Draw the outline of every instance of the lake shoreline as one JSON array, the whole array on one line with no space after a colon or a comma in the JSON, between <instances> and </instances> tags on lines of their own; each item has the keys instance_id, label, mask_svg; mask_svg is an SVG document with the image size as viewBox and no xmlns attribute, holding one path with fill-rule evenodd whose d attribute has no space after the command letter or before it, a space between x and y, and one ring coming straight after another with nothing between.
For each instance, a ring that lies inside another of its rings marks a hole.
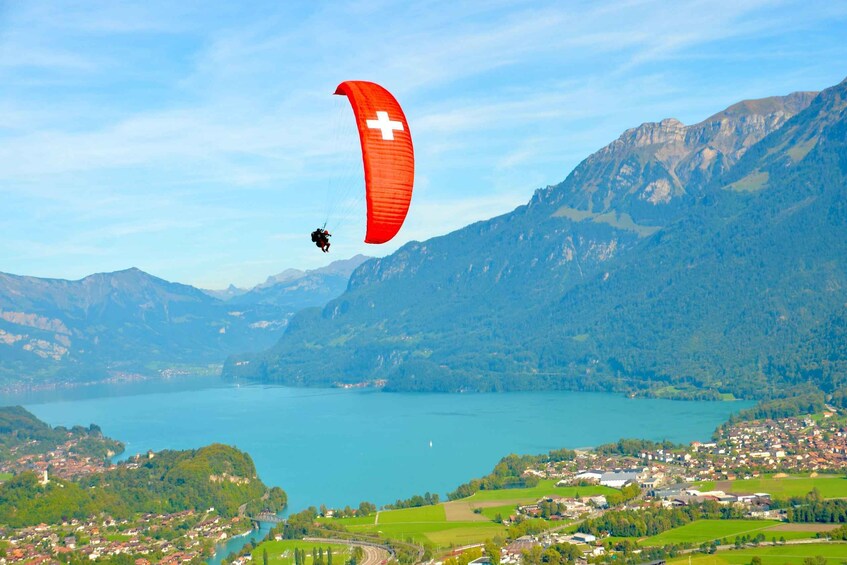
<instances>
[{"instance_id":1,"label":"lake shoreline","mask_svg":"<svg viewBox=\"0 0 847 565\"><path fill-rule=\"evenodd\" d=\"M280 486L290 495L286 512L295 512L310 505L353 506L364 500L380 505L425 492L447 493L470 479L487 474L500 459L510 453L537 454L564 447L596 446L626 437L685 442L707 439L732 413L746 407L747 402L680 401L633 398L614 393L578 392L530 392L457 394L433 393L382 393L376 389L296 388L257 384L221 383L219 379L202 378L148 383L63 394L28 395L26 407L52 426L97 423L106 435L125 442L124 456L166 449L193 449L212 443L232 444L250 455L262 480L270 486ZM240 539L239 547L266 534L265 526ZM235 543L225 542L221 559L236 549Z\"/></svg>"}]
</instances>

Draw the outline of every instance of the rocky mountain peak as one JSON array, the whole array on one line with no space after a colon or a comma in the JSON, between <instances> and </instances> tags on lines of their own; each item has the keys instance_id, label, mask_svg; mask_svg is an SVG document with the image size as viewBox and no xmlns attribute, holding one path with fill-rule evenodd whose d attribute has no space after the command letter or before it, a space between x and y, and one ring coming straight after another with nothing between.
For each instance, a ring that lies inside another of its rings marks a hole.
<instances>
[{"instance_id":1,"label":"rocky mountain peak","mask_svg":"<svg viewBox=\"0 0 847 565\"><path fill-rule=\"evenodd\" d=\"M553 206L553 213L572 215L574 210L582 214L626 214L635 222L647 226L662 225L677 215L679 208L687 201L702 194L711 179L729 170L749 148L780 128L792 117L810 105L818 93L812 92L797 92L788 95L739 102L699 123L688 126L673 118L643 124L625 131L619 138L587 158L559 185L540 191L535 200Z\"/></svg>"},{"instance_id":2,"label":"rocky mountain peak","mask_svg":"<svg viewBox=\"0 0 847 565\"><path fill-rule=\"evenodd\" d=\"M624 150L634 147L643 147L658 144L664 144L684 141L685 137L686 127L683 123L674 118L666 118L657 123L653 122L644 123L637 127L625 131L619 138L608 147L611 151Z\"/></svg>"}]
</instances>

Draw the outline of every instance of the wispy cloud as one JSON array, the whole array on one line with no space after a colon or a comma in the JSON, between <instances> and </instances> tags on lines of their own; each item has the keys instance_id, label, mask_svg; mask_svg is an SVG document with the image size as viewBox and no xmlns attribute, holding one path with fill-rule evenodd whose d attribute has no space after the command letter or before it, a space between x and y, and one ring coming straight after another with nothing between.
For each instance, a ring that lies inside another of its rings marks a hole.
<instances>
[{"instance_id":1,"label":"wispy cloud","mask_svg":"<svg viewBox=\"0 0 847 565\"><path fill-rule=\"evenodd\" d=\"M216 279L215 265L245 265L239 283L265 279L269 256L294 266L314 267L325 258L294 236L325 216L335 194L346 194L359 174L347 102L330 95L340 80L362 78L387 84L404 105L416 140L418 187L407 226L393 245L365 249L350 223L349 239L335 242L338 252L386 253L411 238L422 239L507 210L525 201L536 187L559 182L580 159L639 122L671 116L697 121L740 98L824 87L846 73L819 62L847 58L841 31L847 21L847 6L840 3L791 0L689 0L672 4L655 0L560 2L497 1L484 3L363 1L302 4L266 2L237 6L155 1L132 3L25 2L0 5L0 199L17 213L0 227L13 233L44 233L0 244L0 270L64 273L73 269L102 270L127 258L164 269L163 276L184 281ZM175 257L160 257L170 241Z\"/></svg>"}]
</instances>

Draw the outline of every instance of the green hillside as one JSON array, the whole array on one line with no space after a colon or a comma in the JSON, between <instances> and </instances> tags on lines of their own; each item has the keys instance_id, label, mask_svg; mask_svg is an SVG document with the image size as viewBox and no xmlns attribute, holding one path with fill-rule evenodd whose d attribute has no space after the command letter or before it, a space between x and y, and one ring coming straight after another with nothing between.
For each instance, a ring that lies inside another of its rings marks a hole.
<instances>
[{"instance_id":1,"label":"green hillside","mask_svg":"<svg viewBox=\"0 0 847 565\"><path fill-rule=\"evenodd\" d=\"M256 476L253 462L247 454L225 445L213 445L196 450L160 452L150 459L142 459L136 467L133 460L105 473L92 475L75 482L52 479L45 485L40 484L34 473L22 473L0 485L0 523L15 527L46 523L58 523L71 518L83 519L102 514L117 518L125 518L140 513L167 514L186 510L205 511L213 506L223 517L237 516L241 505L248 504L247 511L280 510L285 506L286 494L277 487L269 490Z\"/></svg>"},{"instance_id":2,"label":"green hillside","mask_svg":"<svg viewBox=\"0 0 847 565\"><path fill-rule=\"evenodd\" d=\"M76 426L70 429L59 426L54 428L40 420L21 406L0 407L0 463L12 459L12 449L16 457L32 454L44 454L69 441L73 442L73 452L79 455L102 459L107 456L122 452L124 447L121 442L104 437L99 427L93 424L88 427Z\"/></svg>"}]
</instances>

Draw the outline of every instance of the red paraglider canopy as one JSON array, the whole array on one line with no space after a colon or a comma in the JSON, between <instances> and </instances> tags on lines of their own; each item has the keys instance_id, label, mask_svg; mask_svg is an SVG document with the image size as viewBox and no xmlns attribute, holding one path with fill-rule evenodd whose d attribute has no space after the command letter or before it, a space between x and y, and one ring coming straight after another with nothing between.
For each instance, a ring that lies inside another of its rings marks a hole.
<instances>
[{"instance_id":1,"label":"red paraglider canopy","mask_svg":"<svg viewBox=\"0 0 847 565\"><path fill-rule=\"evenodd\" d=\"M365 242L377 244L389 241L398 233L408 212L414 183L414 154L410 131L404 114L399 104L391 93L375 83L364 81L345 81L338 86L335 94L347 96L353 109L361 142L365 179L367 210L367 227Z\"/></svg>"}]
</instances>

